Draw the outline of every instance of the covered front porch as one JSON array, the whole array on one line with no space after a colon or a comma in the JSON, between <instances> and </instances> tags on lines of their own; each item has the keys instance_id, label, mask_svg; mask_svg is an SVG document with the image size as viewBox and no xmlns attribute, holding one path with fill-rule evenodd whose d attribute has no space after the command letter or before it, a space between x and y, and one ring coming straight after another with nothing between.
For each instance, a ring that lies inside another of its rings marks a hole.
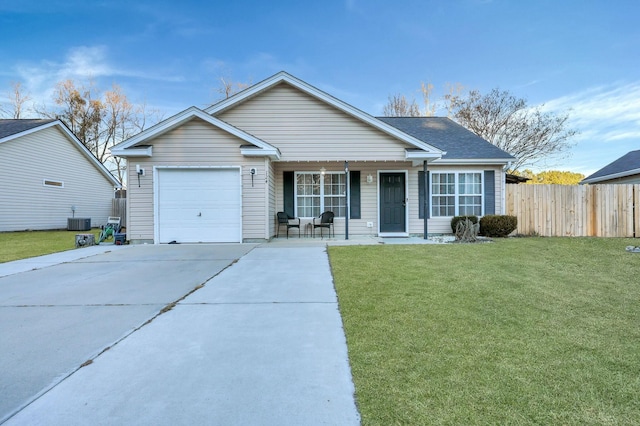
<instances>
[{"instance_id":1,"label":"covered front porch","mask_svg":"<svg viewBox=\"0 0 640 426\"><path fill-rule=\"evenodd\" d=\"M275 212L285 212L300 225L300 237L322 238L341 239L359 237L374 238L424 236L424 220L421 213L419 192L422 188L418 181L422 167L415 167L411 161L359 161L339 162L335 161L313 162L300 162L272 162L275 184L275 199L273 236L277 235L278 225ZM314 228L312 224L319 222L319 216L328 210L335 213L330 237L327 229ZM288 237L298 238L298 228L291 228ZM286 239L286 227L282 227L280 234Z\"/></svg>"}]
</instances>

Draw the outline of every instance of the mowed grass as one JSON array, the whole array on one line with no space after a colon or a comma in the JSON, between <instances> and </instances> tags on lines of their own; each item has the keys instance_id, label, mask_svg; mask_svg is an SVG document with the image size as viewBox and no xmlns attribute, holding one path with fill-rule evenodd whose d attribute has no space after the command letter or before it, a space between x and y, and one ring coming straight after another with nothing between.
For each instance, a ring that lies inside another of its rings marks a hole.
<instances>
[{"instance_id":1,"label":"mowed grass","mask_svg":"<svg viewBox=\"0 0 640 426\"><path fill-rule=\"evenodd\" d=\"M0 263L43 255L73 249L75 248L75 235L81 233L93 233L97 242L100 234L100 229L93 229L90 231L68 231L64 230L46 231L34 231L6 232L0 233Z\"/></svg>"},{"instance_id":2,"label":"mowed grass","mask_svg":"<svg viewBox=\"0 0 640 426\"><path fill-rule=\"evenodd\" d=\"M548 238L502 239L486 244L408 245L329 247L329 253L347 339L358 404L363 425L415 425L448 424L452 425L521 424L617 425L640 424L640 254L625 252L626 245L638 245L637 239Z\"/></svg>"}]
</instances>

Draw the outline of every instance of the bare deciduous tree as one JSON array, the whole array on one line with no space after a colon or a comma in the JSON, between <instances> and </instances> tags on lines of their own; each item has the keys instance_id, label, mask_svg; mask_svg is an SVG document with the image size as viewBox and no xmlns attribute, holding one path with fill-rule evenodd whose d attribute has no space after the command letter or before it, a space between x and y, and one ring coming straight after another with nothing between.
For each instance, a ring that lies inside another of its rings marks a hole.
<instances>
[{"instance_id":1,"label":"bare deciduous tree","mask_svg":"<svg viewBox=\"0 0 640 426\"><path fill-rule=\"evenodd\" d=\"M569 114L565 113L557 114L543 111L541 106L529 107L525 99L517 98L508 92L494 89L489 94L483 95L477 90L471 90L465 98L459 95L447 95L454 118L462 125L517 158L511 166L511 170L516 170L525 165L532 165L542 160L562 153L571 146L570 139L578 132L568 127Z\"/></svg>"},{"instance_id":2,"label":"bare deciduous tree","mask_svg":"<svg viewBox=\"0 0 640 426\"><path fill-rule=\"evenodd\" d=\"M0 116L6 116L15 119L24 118L25 108L25 104L33 98L28 94L23 94L22 82L12 82L10 91L5 94L8 101L5 108L0 106Z\"/></svg>"},{"instance_id":3,"label":"bare deciduous tree","mask_svg":"<svg viewBox=\"0 0 640 426\"><path fill-rule=\"evenodd\" d=\"M217 100L226 99L239 92L245 89L251 85L250 83L246 83L234 82L230 78L226 77L220 77L220 86L214 90L221 95Z\"/></svg>"},{"instance_id":4,"label":"bare deciduous tree","mask_svg":"<svg viewBox=\"0 0 640 426\"><path fill-rule=\"evenodd\" d=\"M409 102L404 95L394 95L388 97L388 102L383 109L383 115L389 117L417 117L423 115L420 110L415 100Z\"/></svg>"},{"instance_id":5,"label":"bare deciduous tree","mask_svg":"<svg viewBox=\"0 0 640 426\"><path fill-rule=\"evenodd\" d=\"M111 89L102 93L91 83L87 86L77 84L71 80L66 80L57 84L53 99L60 109L54 110L48 110L44 107L38 111L41 115L62 120L78 138L120 181L124 182L126 163L123 159L111 155L111 148L119 143L144 130L147 124L152 124L163 119L158 111L148 109L145 103L137 105L131 103L120 86L113 84Z\"/></svg>"}]
</instances>

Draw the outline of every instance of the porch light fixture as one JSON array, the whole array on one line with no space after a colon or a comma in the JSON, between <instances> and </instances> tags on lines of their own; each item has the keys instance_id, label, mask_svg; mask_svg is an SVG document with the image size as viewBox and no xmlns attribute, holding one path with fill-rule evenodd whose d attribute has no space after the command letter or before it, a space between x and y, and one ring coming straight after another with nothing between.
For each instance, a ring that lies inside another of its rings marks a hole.
<instances>
[{"instance_id":1,"label":"porch light fixture","mask_svg":"<svg viewBox=\"0 0 640 426\"><path fill-rule=\"evenodd\" d=\"M320 169L320 173L323 177L325 175L326 171L327 170L323 167L321 167Z\"/></svg>"},{"instance_id":2,"label":"porch light fixture","mask_svg":"<svg viewBox=\"0 0 640 426\"><path fill-rule=\"evenodd\" d=\"M370 174L369 173L366 179L367 183L372 183L373 181L373 176Z\"/></svg>"}]
</instances>

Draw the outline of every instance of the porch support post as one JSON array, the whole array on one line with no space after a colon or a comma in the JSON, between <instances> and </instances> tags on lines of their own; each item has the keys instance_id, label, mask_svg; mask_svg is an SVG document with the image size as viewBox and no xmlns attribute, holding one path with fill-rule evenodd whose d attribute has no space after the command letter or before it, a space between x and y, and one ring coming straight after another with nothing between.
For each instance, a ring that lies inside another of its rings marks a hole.
<instances>
[{"instance_id":1,"label":"porch support post","mask_svg":"<svg viewBox=\"0 0 640 426\"><path fill-rule=\"evenodd\" d=\"M429 206L429 196L428 177L427 162L425 159L423 162L423 180L424 178L423 187L423 193L424 207L423 211L424 229L423 231L424 233L423 237L425 240L428 239L428 218L430 209Z\"/></svg>"},{"instance_id":2,"label":"porch support post","mask_svg":"<svg viewBox=\"0 0 640 426\"><path fill-rule=\"evenodd\" d=\"M344 161L345 181L346 208L345 217L345 240L349 240L349 231L348 224L350 212L349 211L349 196L350 198L349 189L350 185L349 176L348 161Z\"/></svg>"}]
</instances>

